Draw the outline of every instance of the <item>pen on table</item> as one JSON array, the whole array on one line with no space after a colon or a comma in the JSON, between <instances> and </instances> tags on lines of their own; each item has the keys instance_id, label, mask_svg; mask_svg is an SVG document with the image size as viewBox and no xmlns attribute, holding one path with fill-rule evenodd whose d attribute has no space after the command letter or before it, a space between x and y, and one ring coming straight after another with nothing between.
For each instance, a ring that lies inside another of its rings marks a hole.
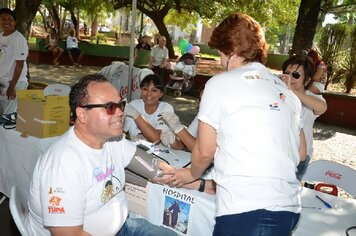
<instances>
[{"instance_id":1,"label":"pen on table","mask_svg":"<svg viewBox=\"0 0 356 236\"><path fill-rule=\"evenodd\" d=\"M314 196L321 201L322 201L322 202L327 208L331 209L332 207L332 205L327 202L317 195Z\"/></svg>"}]
</instances>

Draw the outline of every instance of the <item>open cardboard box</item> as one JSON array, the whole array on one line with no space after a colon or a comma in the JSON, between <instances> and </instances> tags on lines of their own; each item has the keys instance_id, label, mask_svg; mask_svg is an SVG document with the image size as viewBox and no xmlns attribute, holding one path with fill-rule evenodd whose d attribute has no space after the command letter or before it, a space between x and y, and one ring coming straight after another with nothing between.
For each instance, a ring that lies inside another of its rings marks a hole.
<instances>
[{"instance_id":1,"label":"open cardboard box","mask_svg":"<svg viewBox=\"0 0 356 236\"><path fill-rule=\"evenodd\" d=\"M68 95L63 96L53 95L45 96L44 90L17 90L18 104L16 130L25 135L31 135L40 138L52 137L60 135L67 131L69 127L70 117L69 99Z\"/></svg>"}]
</instances>

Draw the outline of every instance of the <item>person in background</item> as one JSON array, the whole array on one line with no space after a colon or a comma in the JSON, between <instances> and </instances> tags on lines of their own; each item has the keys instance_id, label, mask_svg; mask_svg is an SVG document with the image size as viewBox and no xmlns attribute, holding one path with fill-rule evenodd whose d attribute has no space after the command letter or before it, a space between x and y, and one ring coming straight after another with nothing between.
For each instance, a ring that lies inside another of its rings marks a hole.
<instances>
[{"instance_id":1,"label":"person in background","mask_svg":"<svg viewBox=\"0 0 356 236\"><path fill-rule=\"evenodd\" d=\"M167 130L169 129L166 125L159 121L159 114L166 111L170 112L174 112L173 107L168 103L159 100L162 98L163 94L164 87L160 79L157 75L153 74L148 74L140 83L141 95L141 99L137 99L132 101L126 105L125 113L126 117L124 127L125 132L128 132L131 140L136 141L134 140L145 139L150 142L155 143L159 143L162 130Z\"/></svg>"},{"instance_id":2,"label":"person in background","mask_svg":"<svg viewBox=\"0 0 356 236\"><path fill-rule=\"evenodd\" d=\"M50 51L52 52L53 61L51 62L55 65L59 65L59 60L63 53L63 49L58 45L59 39L55 29L53 28L51 28L49 33L46 38L46 48Z\"/></svg>"},{"instance_id":3,"label":"person in background","mask_svg":"<svg viewBox=\"0 0 356 236\"><path fill-rule=\"evenodd\" d=\"M28 45L26 39L20 32L16 30L16 15L10 8L0 8L0 27L3 31L0 35L0 114L10 114L17 111L16 89L27 89L28 84L27 71L27 65L26 61L28 54Z\"/></svg>"},{"instance_id":4,"label":"person in background","mask_svg":"<svg viewBox=\"0 0 356 236\"><path fill-rule=\"evenodd\" d=\"M166 65L169 61L169 57L168 50L166 46L166 39L164 36L160 36L159 39L159 43L153 47L151 51L150 58L149 68L151 68L156 74L160 76L161 79L165 80L166 72Z\"/></svg>"},{"instance_id":5,"label":"person in background","mask_svg":"<svg viewBox=\"0 0 356 236\"><path fill-rule=\"evenodd\" d=\"M313 126L316 118L327 111L327 105L325 100L321 95L315 94L309 90L310 86L313 84L314 72L314 65L311 59L307 56L297 55L292 56L283 63L282 69L284 74L282 79L285 80L289 87L300 100L302 104L301 118L303 125L303 129L305 134L306 144L307 151L305 160L300 162L298 166L297 177L300 181L301 180L313 153Z\"/></svg>"},{"instance_id":6,"label":"person in background","mask_svg":"<svg viewBox=\"0 0 356 236\"><path fill-rule=\"evenodd\" d=\"M149 36L145 35L143 35L141 39L140 37L139 43L136 45L136 49L140 49L151 50L151 45L149 43L149 38L150 40Z\"/></svg>"},{"instance_id":7,"label":"person in background","mask_svg":"<svg viewBox=\"0 0 356 236\"><path fill-rule=\"evenodd\" d=\"M314 64L315 68L315 73L312 79L312 83L309 87L308 90L314 93L315 94L319 94L323 92L324 92L325 84L327 76L327 67L325 63L320 58L318 53L315 49L311 49L307 54L308 57L310 57Z\"/></svg>"},{"instance_id":8,"label":"person in background","mask_svg":"<svg viewBox=\"0 0 356 236\"><path fill-rule=\"evenodd\" d=\"M68 55L71 61L74 66L79 67L81 61L84 56L84 52L79 49L78 41L77 37L75 37L74 33L75 33L73 29L72 28L69 32L69 34L66 41L66 45L68 53ZM73 59L73 54L75 54L79 55L77 60L75 63L74 57Z\"/></svg>"},{"instance_id":9,"label":"person in background","mask_svg":"<svg viewBox=\"0 0 356 236\"><path fill-rule=\"evenodd\" d=\"M221 64L227 71L214 76L206 83L199 110L198 116L199 122L197 139L193 148L191 168L182 168L174 171L162 172L164 174L172 175L170 185L181 187L199 178L212 161L214 161L213 179L216 183L216 203L217 209L216 220L213 235L258 235L262 232L266 235L290 235L297 224L301 212L300 193L301 186L295 175L295 171L299 162L305 158L305 143L303 131L300 123L300 116L301 104L299 100L282 80L272 74L264 65L267 55L267 46L261 26L251 17L242 13L233 13L222 21L214 30L209 42L209 46L218 50L221 58Z\"/></svg>"},{"instance_id":10,"label":"person in background","mask_svg":"<svg viewBox=\"0 0 356 236\"><path fill-rule=\"evenodd\" d=\"M45 151L38 161L35 168L31 182L29 198L29 214L26 224L29 234L38 236L47 235L132 235L155 236L178 235L169 229L153 225L144 219L136 219L128 218L128 206L124 190L125 182L125 167L131 171L154 181L165 180L158 177L158 169L172 168L143 151L121 136L123 131L123 118L125 102L121 98L119 91L104 77L100 75L86 75L70 89L70 108L74 125Z\"/></svg>"}]
</instances>

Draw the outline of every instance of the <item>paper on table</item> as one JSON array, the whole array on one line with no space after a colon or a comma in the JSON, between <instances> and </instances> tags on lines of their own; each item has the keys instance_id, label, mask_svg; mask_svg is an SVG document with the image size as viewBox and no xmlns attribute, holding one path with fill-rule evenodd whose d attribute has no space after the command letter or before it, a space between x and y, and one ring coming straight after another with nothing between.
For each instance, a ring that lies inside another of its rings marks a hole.
<instances>
[{"instance_id":1,"label":"paper on table","mask_svg":"<svg viewBox=\"0 0 356 236\"><path fill-rule=\"evenodd\" d=\"M126 196L128 200L128 202L129 210L133 212L142 216L147 217L147 213L148 195L151 184L152 183L148 182L146 187L143 187L128 183L126 183L125 188Z\"/></svg>"}]
</instances>

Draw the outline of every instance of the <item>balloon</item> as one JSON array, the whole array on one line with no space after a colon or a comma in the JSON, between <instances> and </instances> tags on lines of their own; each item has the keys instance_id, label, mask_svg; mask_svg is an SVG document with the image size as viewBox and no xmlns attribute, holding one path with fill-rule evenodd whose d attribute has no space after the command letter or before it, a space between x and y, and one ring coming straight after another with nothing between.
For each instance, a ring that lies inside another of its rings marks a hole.
<instances>
[{"instance_id":1,"label":"balloon","mask_svg":"<svg viewBox=\"0 0 356 236\"><path fill-rule=\"evenodd\" d=\"M178 46L181 52L184 51L183 55L184 54L187 47L189 43L186 39L181 39L178 44Z\"/></svg>"},{"instance_id":2,"label":"balloon","mask_svg":"<svg viewBox=\"0 0 356 236\"><path fill-rule=\"evenodd\" d=\"M189 43L186 48L185 52L188 53L189 53L191 49L193 46L193 45Z\"/></svg>"},{"instance_id":3,"label":"balloon","mask_svg":"<svg viewBox=\"0 0 356 236\"><path fill-rule=\"evenodd\" d=\"M200 47L198 46L194 46L190 49L189 53L193 54L194 55L198 54L200 51Z\"/></svg>"}]
</instances>

